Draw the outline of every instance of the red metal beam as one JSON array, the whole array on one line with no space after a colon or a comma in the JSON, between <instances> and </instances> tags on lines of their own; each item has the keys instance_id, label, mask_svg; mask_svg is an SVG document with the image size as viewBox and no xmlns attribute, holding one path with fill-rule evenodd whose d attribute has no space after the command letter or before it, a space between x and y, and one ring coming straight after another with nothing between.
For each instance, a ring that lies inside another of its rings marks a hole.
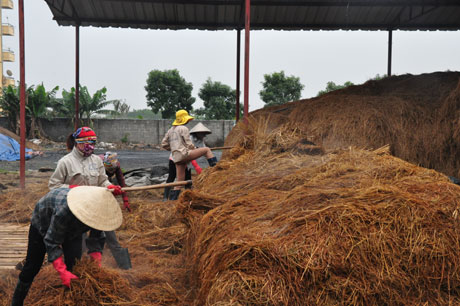
<instances>
[{"instance_id":1,"label":"red metal beam","mask_svg":"<svg viewBox=\"0 0 460 306\"><path fill-rule=\"evenodd\" d=\"M75 61L76 65L75 74L75 117L74 130L78 129L79 125L80 125L79 120L79 83L79 32L79 25L77 25L76 28L76 57Z\"/></svg>"},{"instance_id":2,"label":"red metal beam","mask_svg":"<svg viewBox=\"0 0 460 306\"><path fill-rule=\"evenodd\" d=\"M18 0L19 26L19 38L20 60L20 187L25 190L25 145L26 129L25 118L26 120L25 111L25 102L26 98L25 91L25 55L24 20L24 4L23 0Z\"/></svg>"},{"instance_id":3,"label":"red metal beam","mask_svg":"<svg viewBox=\"0 0 460 306\"><path fill-rule=\"evenodd\" d=\"M239 120L240 112L240 65L241 37L241 30L237 28L237 48L236 75L236 122L240 121Z\"/></svg>"},{"instance_id":4,"label":"red metal beam","mask_svg":"<svg viewBox=\"0 0 460 306\"><path fill-rule=\"evenodd\" d=\"M250 34L250 9L251 7L250 0L245 0L245 60L244 83L244 119L246 124L248 119L249 99L249 66Z\"/></svg>"}]
</instances>

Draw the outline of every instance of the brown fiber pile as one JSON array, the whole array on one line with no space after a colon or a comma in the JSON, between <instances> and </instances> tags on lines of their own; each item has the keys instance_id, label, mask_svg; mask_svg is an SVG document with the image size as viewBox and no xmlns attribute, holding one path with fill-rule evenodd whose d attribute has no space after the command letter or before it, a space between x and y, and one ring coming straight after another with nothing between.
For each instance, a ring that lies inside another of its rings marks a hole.
<instances>
[{"instance_id":1,"label":"brown fiber pile","mask_svg":"<svg viewBox=\"0 0 460 306\"><path fill-rule=\"evenodd\" d=\"M389 144L391 154L410 162L454 176L460 177L460 72L438 72L416 76L410 75L395 76L376 81L369 81L362 85L353 86L332 92L316 98L289 103L276 107L256 111L251 114L256 118L271 116L268 128L275 128L283 124L291 124L300 130L309 140L330 150L352 146L374 149ZM237 143L239 130L234 129L226 141L227 145Z\"/></svg>"},{"instance_id":2,"label":"brown fiber pile","mask_svg":"<svg viewBox=\"0 0 460 306\"><path fill-rule=\"evenodd\" d=\"M249 160L243 155L233 161L232 166L224 169L216 168L201 180L198 189L210 192L215 176L226 177L229 188L223 190L219 184L213 192L227 201L194 222L190 236L193 243L188 255L193 259L192 282L197 282L196 305L232 305L236 303L251 305L369 305L448 304L452 302L460 303L459 246L460 224L457 218L460 205L460 188L450 183L446 177L434 171L415 166L387 154L352 149L329 154L323 163L315 166L301 164L309 158L283 153L274 156L264 168L269 173L268 177L260 174L261 170L253 165L263 163L268 159L254 154ZM287 172L283 165L289 165L291 171ZM229 189L235 190L237 195L233 196Z\"/></svg>"},{"instance_id":3,"label":"brown fiber pile","mask_svg":"<svg viewBox=\"0 0 460 306\"><path fill-rule=\"evenodd\" d=\"M134 269L127 271L114 270L115 264L108 250L104 253L102 270L90 264L79 265L75 273L82 277L71 290L64 290L55 271L48 264L39 274L26 301L28 305L336 305L460 305L460 186L452 184L443 173L456 175L459 171L456 148L460 147L455 116L460 108L459 73L448 72L417 76L401 76L366 83L320 97L254 112L247 125L240 122L227 138L226 145L234 145L214 168L208 169L194 179L194 189L182 193L178 201L160 202L159 192L137 192L130 195L133 213L124 213L124 224L117 232L121 244L129 248ZM0 222L24 219L30 204L20 200L13 206L15 195L1 194L0 199ZM0 275L0 305L7 305L16 281L17 271Z\"/></svg>"}]
</instances>

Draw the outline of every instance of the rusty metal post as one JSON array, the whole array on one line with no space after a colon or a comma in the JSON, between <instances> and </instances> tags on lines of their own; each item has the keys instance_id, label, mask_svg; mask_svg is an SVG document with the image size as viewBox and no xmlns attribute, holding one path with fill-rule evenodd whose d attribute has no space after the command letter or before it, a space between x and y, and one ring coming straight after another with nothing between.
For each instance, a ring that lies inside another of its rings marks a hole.
<instances>
[{"instance_id":1,"label":"rusty metal post","mask_svg":"<svg viewBox=\"0 0 460 306\"><path fill-rule=\"evenodd\" d=\"M250 39L250 0L245 0L246 5L245 6L245 56L244 87L244 120L247 124L248 117L249 101L249 53L250 47L249 49Z\"/></svg>"},{"instance_id":2,"label":"rusty metal post","mask_svg":"<svg viewBox=\"0 0 460 306\"><path fill-rule=\"evenodd\" d=\"M241 51L240 53L241 46L240 48L241 42L241 30L237 28L237 48L236 75L236 122L240 121L239 120L240 112L240 55Z\"/></svg>"},{"instance_id":3,"label":"rusty metal post","mask_svg":"<svg viewBox=\"0 0 460 306\"><path fill-rule=\"evenodd\" d=\"M20 187L25 190L25 145L26 129L25 118L26 120L25 111L25 102L26 98L25 91L25 45L24 22L24 4L23 0L18 0L19 26L19 38L20 60Z\"/></svg>"},{"instance_id":4,"label":"rusty metal post","mask_svg":"<svg viewBox=\"0 0 460 306\"><path fill-rule=\"evenodd\" d=\"M79 91L80 93L79 86L79 25L76 25L76 49L75 54L76 58L75 61L76 65L75 76L75 119L74 130L77 130L79 126Z\"/></svg>"},{"instance_id":5,"label":"rusty metal post","mask_svg":"<svg viewBox=\"0 0 460 306\"><path fill-rule=\"evenodd\" d=\"M388 32L388 63L387 72L387 76L391 76L392 74L391 68L392 64L392 32L391 28Z\"/></svg>"}]
</instances>

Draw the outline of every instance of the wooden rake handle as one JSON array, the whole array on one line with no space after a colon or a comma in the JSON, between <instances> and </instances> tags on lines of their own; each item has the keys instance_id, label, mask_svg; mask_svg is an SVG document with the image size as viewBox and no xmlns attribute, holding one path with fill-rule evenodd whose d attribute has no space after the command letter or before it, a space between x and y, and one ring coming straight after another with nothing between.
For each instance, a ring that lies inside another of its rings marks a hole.
<instances>
[{"instance_id":1,"label":"wooden rake handle","mask_svg":"<svg viewBox=\"0 0 460 306\"><path fill-rule=\"evenodd\" d=\"M221 147L213 147L209 149L211 150L218 150L231 149L235 147L233 146L225 146Z\"/></svg>"},{"instance_id":2,"label":"wooden rake handle","mask_svg":"<svg viewBox=\"0 0 460 306\"><path fill-rule=\"evenodd\" d=\"M192 181L190 180L186 180L188 181L180 181L171 183L167 183L154 185L141 186L135 187L124 187L120 189L123 191L137 191L141 190L158 189L162 188L179 186L192 185Z\"/></svg>"}]
</instances>

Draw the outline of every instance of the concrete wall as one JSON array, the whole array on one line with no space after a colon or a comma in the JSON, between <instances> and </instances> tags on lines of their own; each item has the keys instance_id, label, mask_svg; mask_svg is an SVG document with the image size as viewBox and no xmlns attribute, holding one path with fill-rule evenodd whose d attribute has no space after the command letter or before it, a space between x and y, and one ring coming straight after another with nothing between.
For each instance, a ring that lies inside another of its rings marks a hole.
<instances>
[{"instance_id":1,"label":"concrete wall","mask_svg":"<svg viewBox=\"0 0 460 306\"><path fill-rule=\"evenodd\" d=\"M98 137L98 141L109 142L121 142L121 138L127 137L129 143L141 143L155 145L159 145L166 132L171 126L172 120L150 120L128 119L93 119L93 127ZM198 122L202 123L213 132L206 137L206 143L210 146L219 146L223 145L225 138L234 126L234 120L194 120L187 125L191 130ZM70 119L64 118L56 118L52 120L42 119L41 122L44 130L53 141L58 141L63 142L69 134L73 132L73 125ZM0 126L7 128L7 119L0 116Z\"/></svg>"}]
</instances>

